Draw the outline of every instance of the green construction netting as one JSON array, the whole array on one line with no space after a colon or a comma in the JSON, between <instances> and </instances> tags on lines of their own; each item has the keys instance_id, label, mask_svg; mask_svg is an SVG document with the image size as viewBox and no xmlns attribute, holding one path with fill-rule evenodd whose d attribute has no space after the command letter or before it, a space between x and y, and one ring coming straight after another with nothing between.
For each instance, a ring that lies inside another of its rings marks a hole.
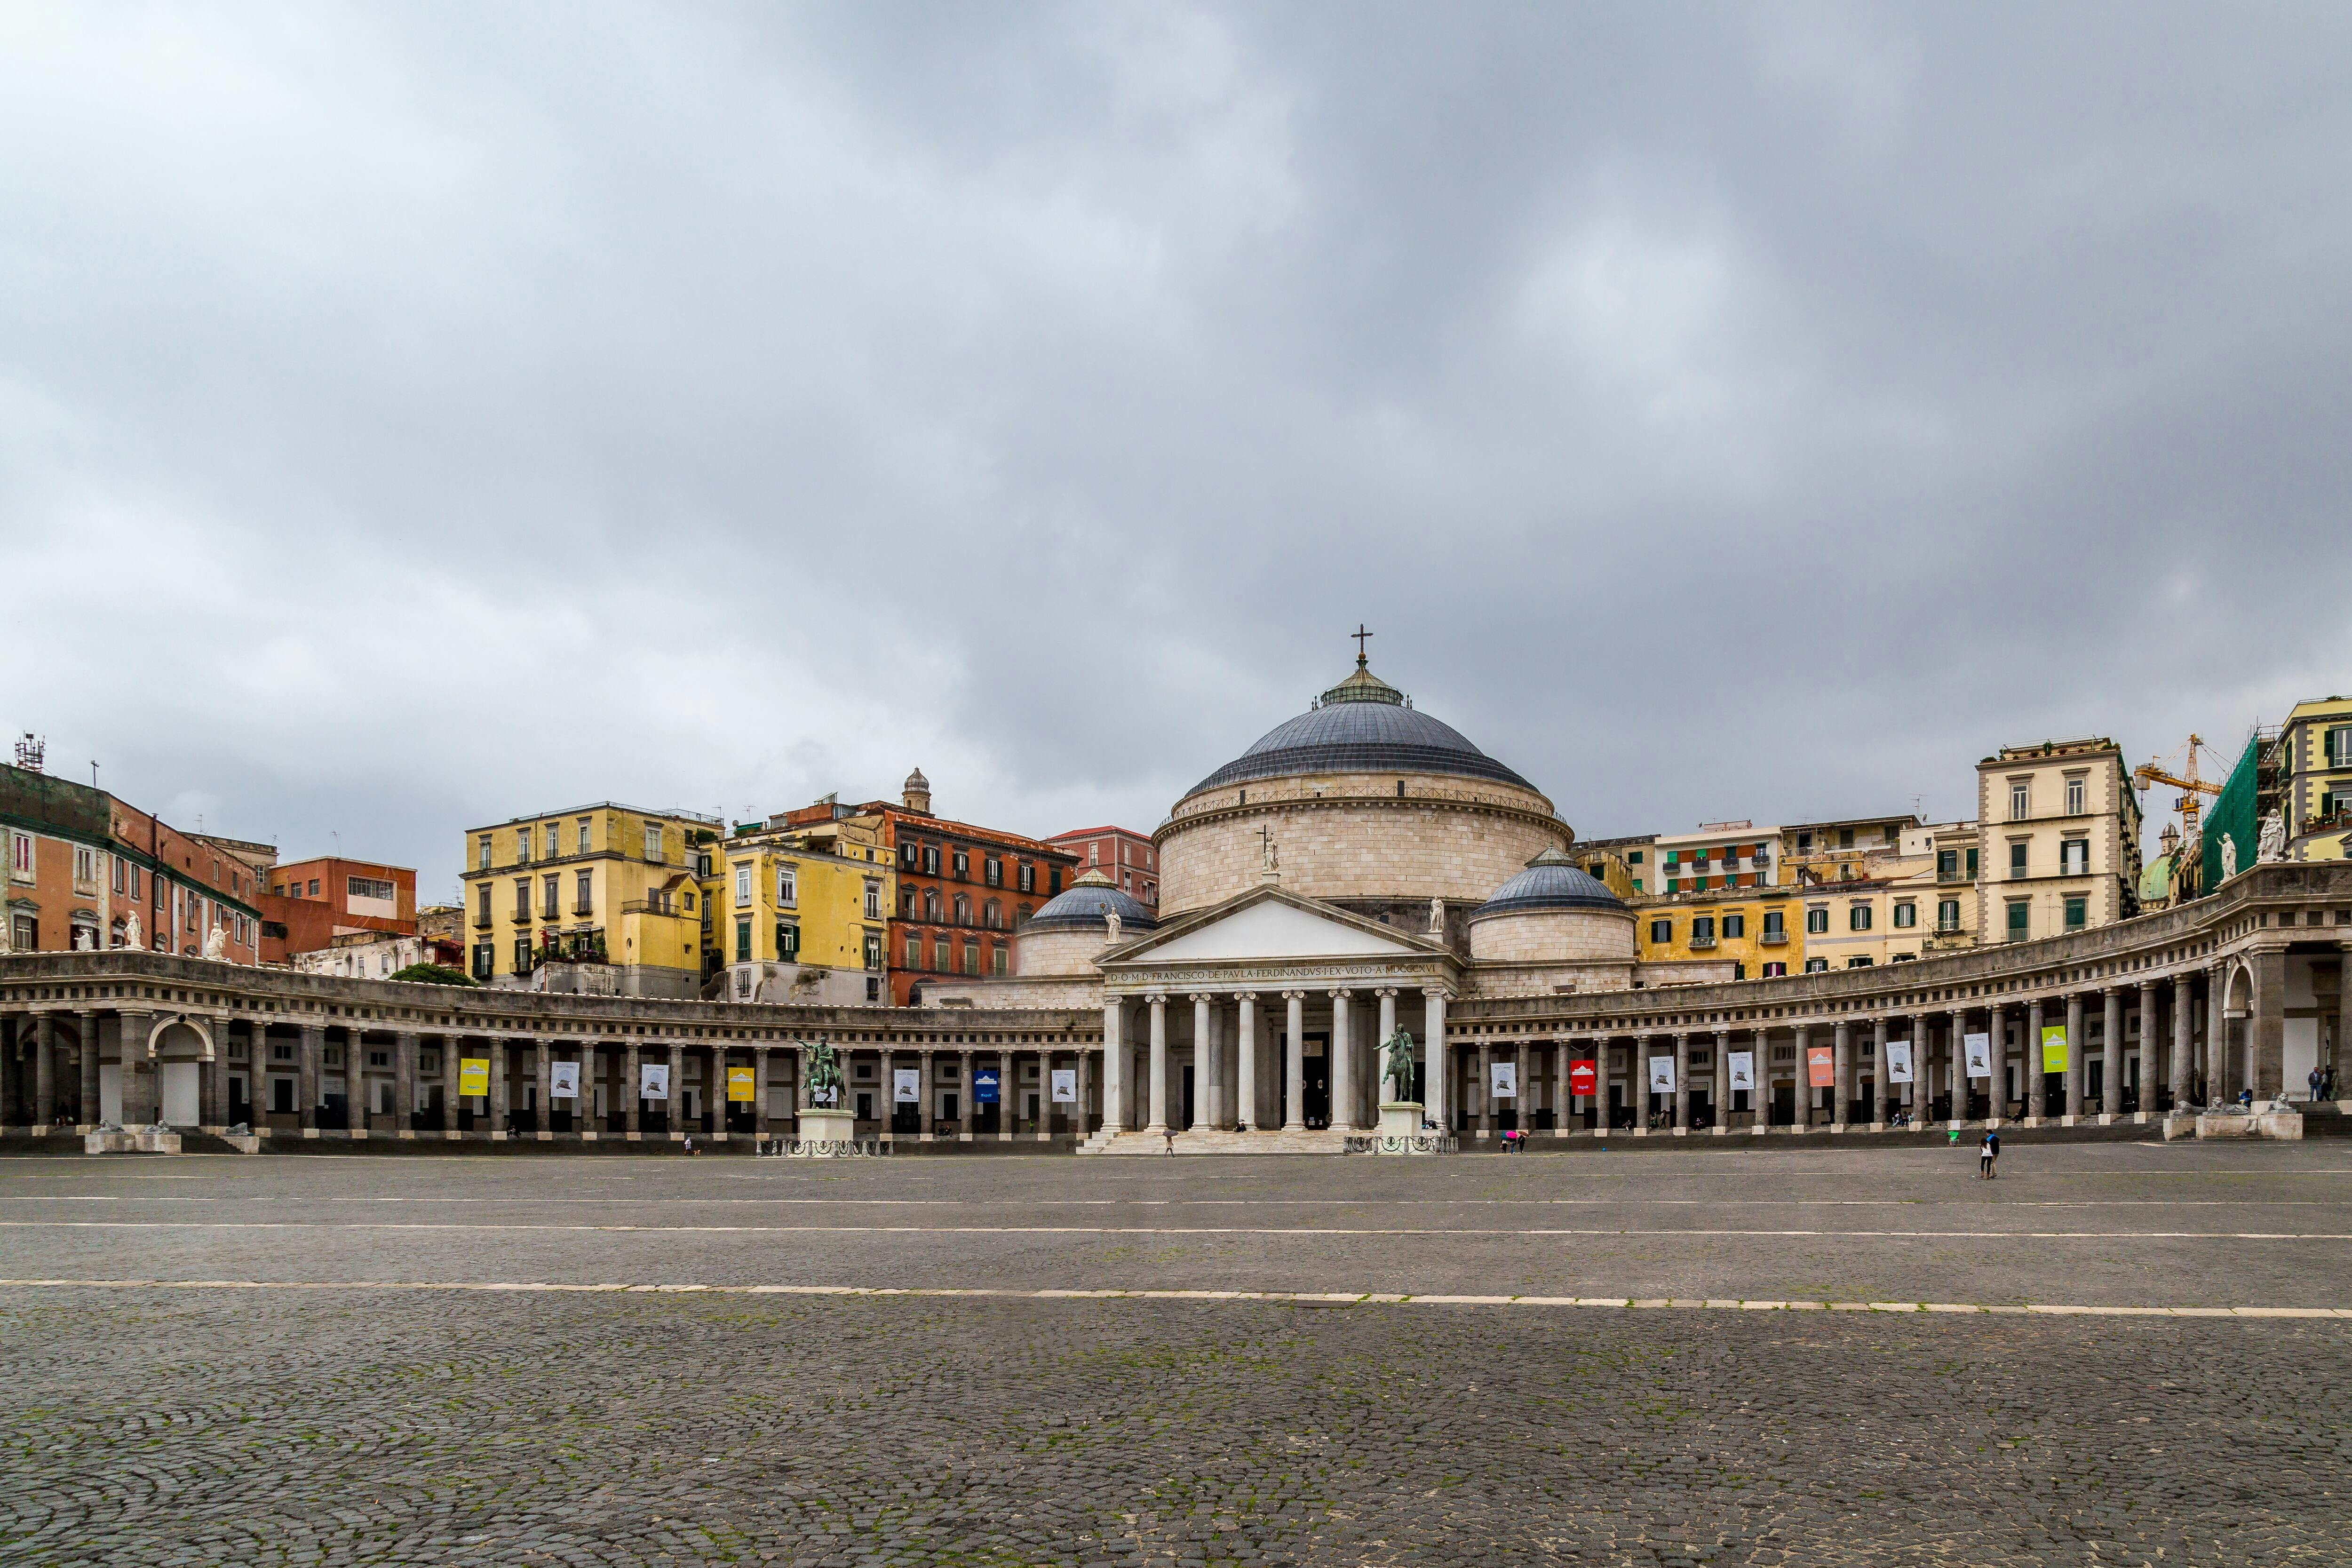
<instances>
[{"instance_id":1,"label":"green construction netting","mask_svg":"<svg viewBox=\"0 0 2352 1568\"><path fill-rule=\"evenodd\" d=\"M2256 768L2260 738L2252 736L2220 795L2203 814L2203 888L2210 892L2218 889L2222 880L2221 843L2225 833L2233 839L2237 868L2242 872L2254 865L2258 842L2256 816Z\"/></svg>"}]
</instances>

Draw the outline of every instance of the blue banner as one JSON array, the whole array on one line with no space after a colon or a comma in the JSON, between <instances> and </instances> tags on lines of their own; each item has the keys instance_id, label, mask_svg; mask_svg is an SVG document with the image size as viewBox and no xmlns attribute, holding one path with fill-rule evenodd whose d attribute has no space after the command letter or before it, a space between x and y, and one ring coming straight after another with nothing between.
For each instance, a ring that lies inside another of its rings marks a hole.
<instances>
[{"instance_id":1,"label":"blue banner","mask_svg":"<svg viewBox=\"0 0 2352 1568\"><path fill-rule=\"evenodd\" d=\"M999 1103L999 1075L997 1069L975 1069L973 1077L974 1098L976 1103Z\"/></svg>"}]
</instances>

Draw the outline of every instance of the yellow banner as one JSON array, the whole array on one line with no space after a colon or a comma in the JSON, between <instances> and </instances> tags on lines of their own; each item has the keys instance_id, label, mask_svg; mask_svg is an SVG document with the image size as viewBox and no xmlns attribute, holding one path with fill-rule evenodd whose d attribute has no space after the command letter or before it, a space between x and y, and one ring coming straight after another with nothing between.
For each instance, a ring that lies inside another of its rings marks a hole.
<instances>
[{"instance_id":1,"label":"yellow banner","mask_svg":"<svg viewBox=\"0 0 2352 1568\"><path fill-rule=\"evenodd\" d=\"M2066 1029L2063 1025L2044 1026L2042 1034L2042 1066L2044 1073L2054 1073L2068 1070L2068 1046Z\"/></svg>"},{"instance_id":2,"label":"yellow banner","mask_svg":"<svg viewBox=\"0 0 2352 1568\"><path fill-rule=\"evenodd\" d=\"M748 1067L730 1067L727 1070L727 1098L731 1102L752 1102L755 1097L754 1081L754 1069Z\"/></svg>"},{"instance_id":3,"label":"yellow banner","mask_svg":"<svg viewBox=\"0 0 2352 1568\"><path fill-rule=\"evenodd\" d=\"M458 1090L460 1097L475 1097L487 1096L488 1092L488 1073L489 1064L487 1058L461 1058Z\"/></svg>"}]
</instances>

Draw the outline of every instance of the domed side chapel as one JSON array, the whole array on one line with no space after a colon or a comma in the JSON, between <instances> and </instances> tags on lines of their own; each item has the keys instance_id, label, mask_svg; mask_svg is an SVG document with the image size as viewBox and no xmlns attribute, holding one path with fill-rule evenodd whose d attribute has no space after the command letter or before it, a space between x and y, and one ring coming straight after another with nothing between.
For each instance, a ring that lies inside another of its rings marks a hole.
<instances>
[{"instance_id":1,"label":"domed side chapel","mask_svg":"<svg viewBox=\"0 0 2352 1568\"><path fill-rule=\"evenodd\" d=\"M1575 840L1549 798L1372 672L1360 647L1355 670L1289 720L1210 773L1177 802L1156 833L1161 889L1157 917L1097 873L1082 876L1016 934L1016 974L946 983L927 989L929 1005L1022 1008L1100 1005L1105 1013L1105 1127L1282 1136L1278 1141L1306 1146L1378 1124L1381 1101L1421 1101L1427 1121L1444 1129L1479 1088L1459 1066L1466 1053L1433 1057L1431 1041L1446 1039L1449 1007L1475 1009L1483 1001L1631 988L1657 966L1637 965L1633 913L1565 852ZM1400 1028L1414 1042L1411 1086L1381 1081L1382 1047ZM1671 965L1676 981L1730 979L1729 964ZM1452 1059L1454 1069L1432 1077L1429 1061Z\"/></svg>"}]
</instances>

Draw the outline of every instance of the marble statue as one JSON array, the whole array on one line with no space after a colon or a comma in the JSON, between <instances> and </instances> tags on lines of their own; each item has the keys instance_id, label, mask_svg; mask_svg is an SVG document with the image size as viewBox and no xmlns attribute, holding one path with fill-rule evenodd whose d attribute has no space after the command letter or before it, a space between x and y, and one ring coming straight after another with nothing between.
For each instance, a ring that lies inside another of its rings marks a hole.
<instances>
[{"instance_id":1,"label":"marble statue","mask_svg":"<svg viewBox=\"0 0 2352 1568\"><path fill-rule=\"evenodd\" d=\"M215 923L205 938L203 956L209 961L219 962L224 959L226 939L226 928Z\"/></svg>"},{"instance_id":2,"label":"marble statue","mask_svg":"<svg viewBox=\"0 0 2352 1568\"><path fill-rule=\"evenodd\" d=\"M142 947L142 933L139 914L134 910L128 918L126 925L125 945L134 950Z\"/></svg>"},{"instance_id":3,"label":"marble statue","mask_svg":"<svg viewBox=\"0 0 2352 1568\"><path fill-rule=\"evenodd\" d=\"M2238 854L2233 836L2226 832L2221 835L2220 855L2222 879L2226 880L2236 876L2238 869Z\"/></svg>"},{"instance_id":4,"label":"marble statue","mask_svg":"<svg viewBox=\"0 0 2352 1568\"><path fill-rule=\"evenodd\" d=\"M2286 835L2281 810L2275 808L2261 824L2258 843L2257 864L2277 863L2284 860Z\"/></svg>"},{"instance_id":5,"label":"marble statue","mask_svg":"<svg viewBox=\"0 0 2352 1568\"><path fill-rule=\"evenodd\" d=\"M95 951L97 946L95 931L86 928L78 927L74 931L73 940L73 950L77 952Z\"/></svg>"},{"instance_id":6,"label":"marble statue","mask_svg":"<svg viewBox=\"0 0 2352 1568\"><path fill-rule=\"evenodd\" d=\"M1429 934L1433 936L1442 936L1444 930L1444 900L1441 898L1433 898L1431 901L1429 921Z\"/></svg>"},{"instance_id":7,"label":"marble statue","mask_svg":"<svg viewBox=\"0 0 2352 1568\"><path fill-rule=\"evenodd\" d=\"M5 905L0 905L0 955L7 955L13 952L12 932L13 920Z\"/></svg>"},{"instance_id":8,"label":"marble statue","mask_svg":"<svg viewBox=\"0 0 2352 1568\"><path fill-rule=\"evenodd\" d=\"M1122 934L1122 918L1117 910L1113 910L1106 912L1107 944L1116 946L1120 942Z\"/></svg>"}]
</instances>

